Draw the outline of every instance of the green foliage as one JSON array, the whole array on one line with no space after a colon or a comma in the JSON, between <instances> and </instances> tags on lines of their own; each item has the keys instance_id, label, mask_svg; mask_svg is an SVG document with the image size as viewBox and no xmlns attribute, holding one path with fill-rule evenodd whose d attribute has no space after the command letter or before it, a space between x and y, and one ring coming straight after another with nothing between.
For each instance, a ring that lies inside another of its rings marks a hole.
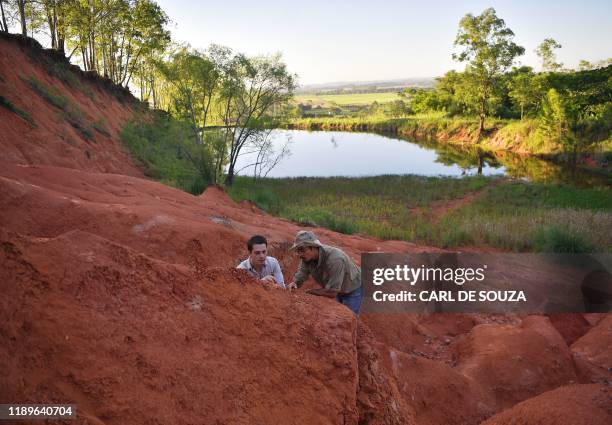
<instances>
[{"instance_id":1,"label":"green foliage","mask_svg":"<svg viewBox=\"0 0 612 425\"><path fill-rule=\"evenodd\" d=\"M589 253L594 252L594 247L578 235L568 233L568 232L557 226L550 226L536 233L534 240L534 247L536 251L550 253Z\"/></svg>"},{"instance_id":2,"label":"green foliage","mask_svg":"<svg viewBox=\"0 0 612 425\"><path fill-rule=\"evenodd\" d=\"M554 143L563 147L564 150L569 151L575 150L577 146L576 139L571 130L573 122L573 117L566 102L564 102L555 89L550 89L547 94L542 106L542 112L539 130L548 139Z\"/></svg>"},{"instance_id":3,"label":"green foliage","mask_svg":"<svg viewBox=\"0 0 612 425\"><path fill-rule=\"evenodd\" d=\"M92 124L92 128L97 131L101 134L107 137L111 137L111 135L107 128L106 124L103 119L100 119Z\"/></svg>"},{"instance_id":4,"label":"green foliage","mask_svg":"<svg viewBox=\"0 0 612 425\"><path fill-rule=\"evenodd\" d=\"M549 184L505 183L486 188L494 179L481 177L469 177L464 179L414 176L380 176L363 178L319 178L263 179L255 181L240 176L228 191L234 200L250 199L268 212L308 225L324 226L343 233L361 233L385 239L397 239L444 247L454 247L464 245L488 245L516 251L591 252L595 250L612 251L609 236L612 232L612 190L608 187L585 189ZM435 206L484 188L486 189L474 201L435 220L430 215ZM564 231L547 230L556 227Z\"/></svg>"},{"instance_id":5,"label":"green foliage","mask_svg":"<svg viewBox=\"0 0 612 425\"><path fill-rule=\"evenodd\" d=\"M127 146L134 157L142 163L145 169L145 174L164 183L196 195L201 194L204 188L212 182L213 165L203 145L195 144L188 124L182 122L163 114L157 114L142 121L128 123L122 129L120 135L122 142Z\"/></svg>"},{"instance_id":6,"label":"green foliage","mask_svg":"<svg viewBox=\"0 0 612 425\"><path fill-rule=\"evenodd\" d=\"M93 140L94 135L90 127L86 124L85 115L79 108L54 89L46 85L34 77L28 77L30 78L24 79L32 88L39 95L53 106L61 110L60 116L77 130L86 140Z\"/></svg>"},{"instance_id":7,"label":"green foliage","mask_svg":"<svg viewBox=\"0 0 612 425\"><path fill-rule=\"evenodd\" d=\"M351 234L355 233L355 227L351 222L338 217L332 213L324 209L315 207L309 207L302 210L289 210L286 215L289 219L306 226L314 226L327 228L345 234Z\"/></svg>"},{"instance_id":8,"label":"green foliage","mask_svg":"<svg viewBox=\"0 0 612 425\"><path fill-rule=\"evenodd\" d=\"M13 112L32 126L36 126L34 121L32 117L25 111L19 108L6 98L0 95L0 106L2 106Z\"/></svg>"},{"instance_id":9,"label":"green foliage","mask_svg":"<svg viewBox=\"0 0 612 425\"><path fill-rule=\"evenodd\" d=\"M455 46L460 46L464 49L452 57L457 60L468 63L465 73L466 83L466 103L478 112L480 119L479 130L483 129L485 117L489 115L494 106L496 92L500 89L500 77L512 64L515 58L523 54L525 49L513 43L514 33L506 26L504 20L498 17L493 8L487 8L480 16L467 15L463 17L459 24L460 28L455 41Z\"/></svg>"},{"instance_id":10,"label":"green foliage","mask_svg":"<svg viewBox=\"0 0 612 425\"><path fill-rule=\"evenodd\" d=\"M523 119L525 112L529 112L536 109L542 96L543 87L541 78L538 78L530 67L521 67L508 74L508 95L512 101L520 110L520 118Z\"/></svg>"},{"instance_id":11,"label":"green foliage","mask_svg":"<svg viewBox=\"0 0 612 425\"><path fill-rule=\"evenodd\" d=\"M570 240L575 239L577 245L583 240L585 249L591 246L591 250L612 251L612 246L608 235L612 232L612 190L608 187L593 189L585 189L549 184L511 183L499 185L488 190L470 204L446 216L440 223L441 227L450 232L466 232L471 235L472 243L492 245L517 251L540 251L561 252L564 239ZM563 229L564 235L572 235L567 239L553 231L546 230L551 227Z\"/></svg>"},{"instance_id":12,"label":"green foliage","mask_svg":"<svg viewBox=\"0 0 612 425\"><path fill-rule=\"evenodd\" d=\"M542 71L550 71L552 72L560 70L562 68L562 64L556 62L556 56L554 50L563 47L558 42L551 38L547 38L536 48L536 54L541 58L542 62Z\"/></svg>"}]
</instances>

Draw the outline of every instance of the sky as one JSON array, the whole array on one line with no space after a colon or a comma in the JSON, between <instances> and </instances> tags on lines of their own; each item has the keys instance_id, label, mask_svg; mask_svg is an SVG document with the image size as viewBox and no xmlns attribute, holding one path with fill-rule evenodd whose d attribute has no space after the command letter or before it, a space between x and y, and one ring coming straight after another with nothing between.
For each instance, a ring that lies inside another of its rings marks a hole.
<instances>
[{"instance_id":1,"label":"sky","mask_svg":"<svg viewBox=\"0 0 612 425\"><path fill-rule=\"evenodd\" d=\"M453 61L451 57L460 19L467 13L478 14L491 6L515 34L515 42L526 49L526 54L518 59L521 64L540 69L540 61L533 51L543 39L552 37L563 46L557 53L557 60L570 68L575 68L580 60L598 61L612 56L612 0L553 0L474 1L404 0L324 0L259 0L196 1L192 0L156 0L172 20L170 27L174 41L189 43L194 48L204 49L211 44L221 44L249 55L281 53L290 71L297 74L301 85L330 82L367 81L440 76L450 69L462 70L464 65Z\"/></svg>"}]
</instances>

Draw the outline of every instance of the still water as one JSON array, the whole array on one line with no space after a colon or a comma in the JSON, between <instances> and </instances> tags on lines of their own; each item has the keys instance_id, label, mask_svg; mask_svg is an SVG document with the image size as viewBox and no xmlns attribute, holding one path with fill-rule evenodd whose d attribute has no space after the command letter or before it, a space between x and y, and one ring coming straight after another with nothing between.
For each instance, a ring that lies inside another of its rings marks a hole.
<instances>
[{"instance_id":1,"label":"still water","mask_svg":"<svg viewBox=\"0 0 612 425\"><path fill-rule=\"evenodd\" d=\"M434 149L402 140L369 133L287 130L274 130L270 136L275 152L279 152L287 142L291 154L285 157L268 173L267 177L296 177L300 176L319 177L341 176L352 177L392 174L414 174L428 176L460 176L478 173L478 159L457 163ZM500 164L484 159L481 171L483 175L504 174L505 170ZM237 171L255 161L255 153L242 155L237 162ZM253 169L245 169L241 175L252 175Z\"/></svg>"},{"instance_id":2,"label":"still water","mask_svg":"<svg viewBox=\"0 0 612 425\"><path fill-rule=\"evenodd\" d=\"M610 176L589 172L583 169L549 161L531 156L522 156L505 151L486 153L469 145L463 147L446 143L416 141L370 133L290 130L273 130L269 137L273 149L278 154L286 143L290 154L284 157L267 173L267 177L326 177L337 176L354 177L390 174L413 174L427 176L451 176L458 177L477 174L488 175L504 175L531 181L561 183L584 187L605 186L612 184ZM255 170L247 165L256 162L256 153L246 153L239 158L236 167L240 175L252 176ZM267 171L264 167L256 173L264 177Z\"/></svg>"}]
</instances>

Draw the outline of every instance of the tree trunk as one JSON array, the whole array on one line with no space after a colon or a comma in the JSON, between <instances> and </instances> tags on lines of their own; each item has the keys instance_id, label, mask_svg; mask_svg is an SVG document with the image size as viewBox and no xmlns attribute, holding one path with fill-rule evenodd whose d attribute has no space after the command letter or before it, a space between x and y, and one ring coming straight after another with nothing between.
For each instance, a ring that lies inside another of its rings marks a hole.
<instances>
[{"instance_id":1,"label":"tree trunk","mask_svg":"<svg viewBox=\"0 0 612 425\"><path fill-rule=\"evenodd\" d=\"M52 49L57 50L56 27L54 18L54 14L53 14L49 4L46 1L44 5L45 7L45 12L47 16L47 23L48 23L51 40L51 45Z\"/></svg>"},{"instance_id":2,"label":"tree trunk","mask_svg":"<svg viewBox=\"0 0 612 425\"><path fill-rule=\"evenodd\" d=\"M228 169L228 173L225 179L225 185L228 186L232 186L234 179L234 164L232 163L230 163L230 165Z\"/></svg>"},{"instance_id":3,"label":"tree trunk","mask_svg":"<svg viewBox=\"0 0 612 425\"><path fill-rule=\"evenodd\" d=\"M18 6L21 24L21 28L22 34L23 36L27 36L26 18L25 13L25 0L18 0L17 2Z\"/></svg>"},{"instance_id":4,"label":"tree trunk","mask_svg":"<svg viewBox=\"0 0 612 425\"><path fill-rule=\"evenodd\" d=\"M2 21L3 27L3 31L8 33L8 28L7 24L4 10L3 6L4 0L0 0L0 8Z\"/></svg>"},{"instance_id":5,"label":"tree trunk","mask_svg":"<svg viewBox=\"0 0 612 425\"><path fill-rule=\"evenodd\" d=\"M54 8L54 13L56 25L57 50L65 55L65 46L66 30L65 21L66 5L59 6L58 7L57 2Z\"/></svg>"},{"instance_id":6,"label":"tree trunk","mask_svg":"<svg viewBox=\"0 0 612 425\"><path fill-rule=\"evenodd\" d=\"M522 103L521 105L521 115L520 117L521 121L523 120L524 112L524 107Z\"/></svg>"}]
</instances>

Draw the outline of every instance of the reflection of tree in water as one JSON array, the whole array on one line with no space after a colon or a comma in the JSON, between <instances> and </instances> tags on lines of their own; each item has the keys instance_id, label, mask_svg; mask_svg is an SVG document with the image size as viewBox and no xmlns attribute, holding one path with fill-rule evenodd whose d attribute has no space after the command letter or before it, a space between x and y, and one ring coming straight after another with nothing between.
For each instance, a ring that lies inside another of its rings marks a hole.
<instances>
[{"instance_id":1,"label":"reflection of tree in water","mask_svg":"<svg viewBox=\"0 0 612 425\"><path fill-rule=\"evenodd\" d=\"M464 175L468 170L476 169L478 174L481 175L485 166L499 169L502 165L493 154L473 146L466 146L462 147L448 144L444 144L428 141L426 142L417 142L421 146L434 150L437 155L436 162L448 166L456 165L462 169Z\"/></svg>"},{"instance_id":2,"label":"reflection of tree in water","mask_svg":"<svg viewBox=\"0 0 612 425\"><path fill-rule=\"evenodd\" d=\"M496 153L497 158L506 168L506 174L513 177L521 178L526 177L535 182L551 182L568 184L587 187L606 185L611 184L610 177L583 169L570 164L561 164L539 158L527 156L521 156L507 152L500 151Z\"/></svg>"},{"instance_id":3,"label":"reflection of tree in water","mask_svg":"<svg viewBox=\"0 0 612 425\"><path fill-rule=\"evenodd\" d=\"M435 151L437 155L436 162L449 166L457 165L464 171L476 169L478 174L482 174L484 166L496 168L505 167L505 174L515 178L527 178L532 181L562 183L584 186L612 185L611 177L591 172L572 165L561 164L531 156L521 155L506 151L486 152L472 145L464 146L454 144L440 143L433 141L418 141L410 140L410 142Z\"/></svg>"},{"instance_id":4,"label":"reflection of tree in water","mask_svg":"<svg viewBox=\"0 0 612 425\"><path fill-rule=\"evenodd\" d=\"M477 174L482 176L483 168L486 166L494 168L500 168L501 164L497 160L494 155L478 149L472 149L461 151L449 149L440 150L436 149L437 157L436 162L446 165L457 165L463 170L464 174L468 171L473 169L477 169Z\"/></svg>"}]
</instances>

